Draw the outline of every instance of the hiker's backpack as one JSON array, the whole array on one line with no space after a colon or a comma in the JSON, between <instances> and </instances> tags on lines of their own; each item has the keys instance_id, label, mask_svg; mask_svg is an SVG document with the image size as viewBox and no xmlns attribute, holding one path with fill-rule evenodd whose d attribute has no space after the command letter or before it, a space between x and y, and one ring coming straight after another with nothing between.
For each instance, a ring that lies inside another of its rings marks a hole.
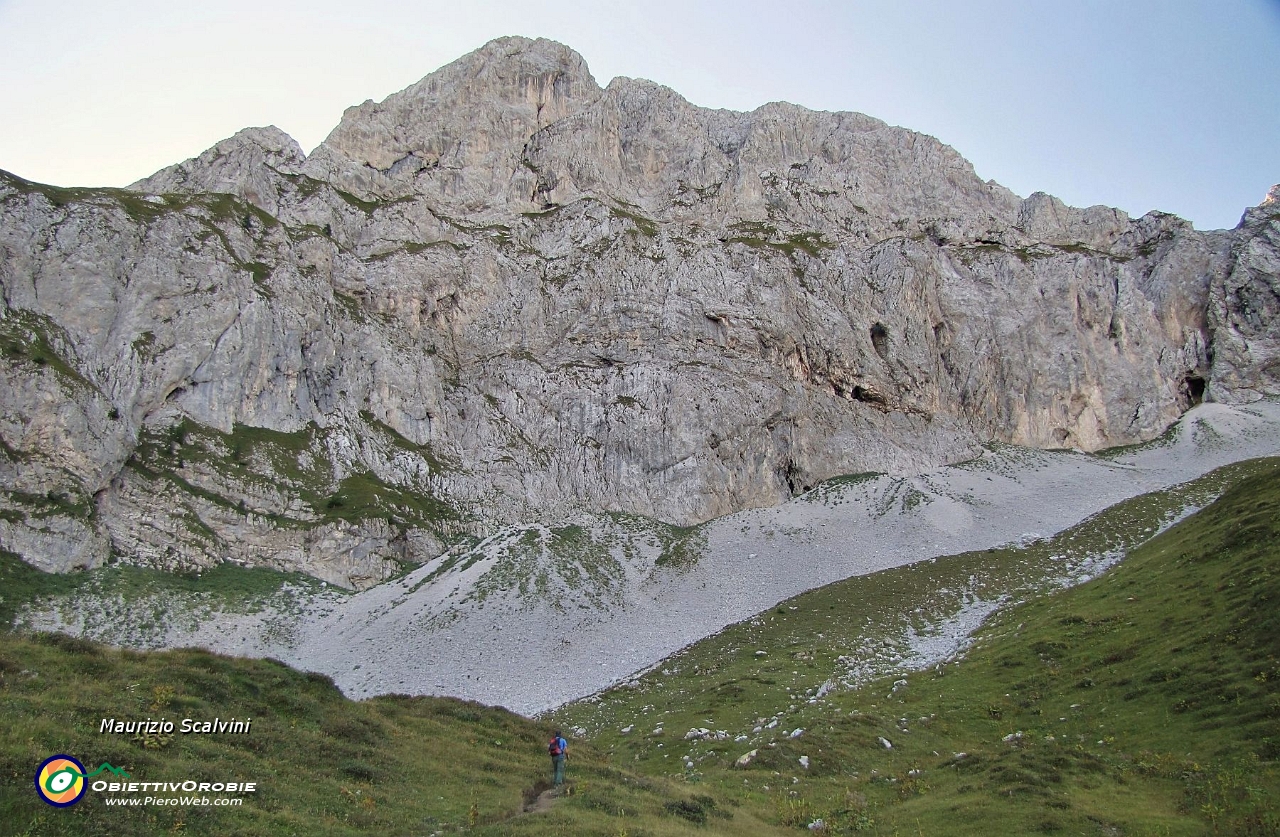
<instances>
[{"instance_id":1,"label":"hiker's backpack","mask_svg":"<svg viewBox=\"0 0 1280 837\"><path fill-rule=\"evenodd\" d=\"M551 739L548 746L548 751L551 756L558 756L562 754L563 750L561 746L561 738L557 736Z\"/></svg>"}]
</instances>

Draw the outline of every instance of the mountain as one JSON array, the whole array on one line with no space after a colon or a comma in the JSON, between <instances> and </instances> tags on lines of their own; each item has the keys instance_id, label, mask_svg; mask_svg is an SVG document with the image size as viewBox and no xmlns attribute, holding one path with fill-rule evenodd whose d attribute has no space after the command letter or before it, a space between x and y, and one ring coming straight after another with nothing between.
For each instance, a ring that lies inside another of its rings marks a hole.
<instances>
[{"instance_id":1,"label":"mountain","mask_svg":"<svg viewBox=\"0 0 1280 837\"><path fill-rule=\"evenodd\" d=\"M579 55L555 42L503 37L382 101L349 109L331 135L308 156L277 128L250 128L127 189L60 189L0 175L0 544L43 570L64 571L116 563L196 571L226 562L307 573L347 588L365 588L509 525L582 523L601 514L638 515L653 536L743 509L774 506L836 475L872 471L904 476L976 456L987 442L1090 451L1153 439L1201 399L1239 405L1280 393L1276 316L1280 309L1280 193L1275 189L1231 231L1201 232L1171 215L1070 208L1044 193L1024 199L979 178L961 156L935 139L858 114L814 112L777 102L747 113L701 109L653 82L619 78L601 90Z\"/></svg>"}]
</instances>

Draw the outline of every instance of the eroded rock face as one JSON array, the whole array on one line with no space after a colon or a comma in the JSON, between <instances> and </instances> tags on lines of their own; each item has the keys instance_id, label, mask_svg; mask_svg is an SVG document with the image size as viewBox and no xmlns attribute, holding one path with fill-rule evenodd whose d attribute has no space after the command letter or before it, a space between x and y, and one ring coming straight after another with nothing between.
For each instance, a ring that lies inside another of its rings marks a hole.
<instances>
[{"instance_id":1,"label":"eroded rock face","mask_svg":"<svg viewBox=\"0 0 1280 837\"><path fill-rule=\"evenodd\" d=\"M1213 358L1210 394L1214 400L1242 403L1280 394L1280 281L1280 188L1273 186L1262 204L1246 211L1234 237L1228 270L1212 284L1208 319L1212 336Z\"/></svg>"},{"instance_id":2,"label":"eroded rock face","mask_svg":"<svg viewBox=\"0 0 1280 837\"><path fill-rule=\"evenodd\" d=\"M221 193L234 195L274 215L279 215L282 207L282 185L291 178L295 180L302 170L307 157L295 140L273 125L263 128L246 128L195 158L165 169L134 185L135 189L152 194L193 193Z\"/></svg>"},{"instance_id":3,"label":"eroded rock face","mask_svg":"<svg viewBox=\"0 0 1280 837\"><path fill-rule=\"evenodd\" d=\"M937 140L854 113L816 113L777 102L745 114L697 108L659 84L618 78L601 91L578 54L557 43L511 38L497 40L389 98L353 108L310 158L277 128L249 129L126 190L58 190L7 177L0 181L0 278L5 346L0 394L3 547L48 570L119 559L170 567L204 567L224 559L306 571L351 587L372 583L492 524L612 510L685 523L785 499L832 475L865 471L910 472L969 457L992 438L1030 446L1094 449L1153 438L1200 398L1247 400L1277 393L1277 194L1230 232L1199 232L1175 216L1068 207L1044 193L1020 201Z\"/></svg>"},{"instance_id":4,"label":"eroded rock face","mask_svg":"<svg viewBox=\"0 0 1280 837\"><path fill-rule=\"evenodd\" d=\"M533 181L532 174L520 166L521 152L533 133L579 111L602 93L579 54L552 41L502 37L379 103L371 101L347 110L338 126L305 164L306 174L367 199L393 199L413 195L428 196L434 207L447 207L450 211L481 215L508 209L512 201L522 210Z\"/></svg>"}]
</instances>

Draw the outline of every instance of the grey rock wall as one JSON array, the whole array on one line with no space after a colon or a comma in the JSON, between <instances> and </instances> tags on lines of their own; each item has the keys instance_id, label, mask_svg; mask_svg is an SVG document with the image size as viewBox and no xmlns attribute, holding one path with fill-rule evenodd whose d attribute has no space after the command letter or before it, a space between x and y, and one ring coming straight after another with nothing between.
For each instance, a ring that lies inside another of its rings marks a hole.
<instances>
[{"instance_id":1,"label":"grey rock wall","mask_svg":"<svg viewBox=\"0 0 1280 837\"><path fill-rule=\"evenodd\" d=\"M683 525L748 507L773 505L839 473L910 473L973 456L984 441L1091 450L1154 438L1200 398L1240 402L1277 394L1277 193L1230 231L1200 232L1174 216L1072 208L1043 193L1025 199L980 178L960 155L937 140L854 113L817 113L779 102L745 113L701 109L654 83L618 78L601 90L576 52L551 41L499 39L390 97L349 109L331 136L309 156L277 128L251 128L126 190L60 189L0 178L0 314L6 349L0 365L0 544L38 566L59 571L116 560L193 570L226 560L304 571L347 586L369 585L498 523L567 519L584 512L628 512Z\"/></svg>"}]
</instances>

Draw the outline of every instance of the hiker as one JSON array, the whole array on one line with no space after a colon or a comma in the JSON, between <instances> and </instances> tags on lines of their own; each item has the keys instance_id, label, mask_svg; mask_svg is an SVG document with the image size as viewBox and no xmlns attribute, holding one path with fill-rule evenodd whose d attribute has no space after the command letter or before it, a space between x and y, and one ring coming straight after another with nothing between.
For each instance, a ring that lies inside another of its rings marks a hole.
<instances>
[{"instance_id":1,"label":"hiker","mask_svg":"<svg viewBox=\"0 0 1280 837\"><path fill-rule=\"evenodd\" d=\"M556 729L549 743L548 748L552 763L553 779L553 786L558 789L564 784L564 768L567 749L567 742L562 736L561 730Z\"/></svg>"}]
</instances>

